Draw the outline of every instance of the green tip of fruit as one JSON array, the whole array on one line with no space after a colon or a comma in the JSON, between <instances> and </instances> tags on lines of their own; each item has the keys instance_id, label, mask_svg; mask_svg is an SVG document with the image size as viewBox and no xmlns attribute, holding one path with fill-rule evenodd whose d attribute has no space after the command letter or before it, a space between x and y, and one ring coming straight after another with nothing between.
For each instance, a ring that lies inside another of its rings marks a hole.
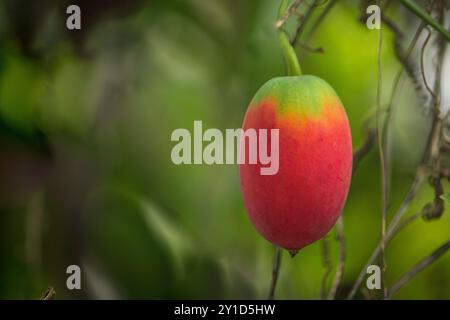
<instances>
[{"instance_id":1,"label":"green tip of fruit","mask_svg":"<svg viewBox=\"0 0 450 320\"><path fill-rule=\"evenodd\" d=\"M329 103L333 103L340 100L331 86L325 81L318 77L310 75L301 75L303 76L285 77L274 78L265 83L256 94L251 103L255 108L268 99L274 101L277 105L277 109L279 113L293 111L300 114L311 115L320 115L325 104Z\"/></svg>"}]
</instances>

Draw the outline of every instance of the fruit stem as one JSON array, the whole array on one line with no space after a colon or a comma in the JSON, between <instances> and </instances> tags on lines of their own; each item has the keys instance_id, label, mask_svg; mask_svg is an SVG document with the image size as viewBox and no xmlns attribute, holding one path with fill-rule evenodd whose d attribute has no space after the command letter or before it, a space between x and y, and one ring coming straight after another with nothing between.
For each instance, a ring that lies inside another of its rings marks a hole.
<instances>
[{"instance_id":1,"label":"fruit stem","mask_svg":"<svg viewBox=\"0 0 450 320\"><path fill-rule=\"evenodd\" d=\"M283 54L286 68L286 72L288 76L297 76L301 75L301 70L297 55L296 54L294 49L291 44L288 36L281 26L278 29L278 33L280 44ZM288 9L289 0L282 0L279 7L278 16L278 20L285 14Z\"/></svg>"}]
</instances>

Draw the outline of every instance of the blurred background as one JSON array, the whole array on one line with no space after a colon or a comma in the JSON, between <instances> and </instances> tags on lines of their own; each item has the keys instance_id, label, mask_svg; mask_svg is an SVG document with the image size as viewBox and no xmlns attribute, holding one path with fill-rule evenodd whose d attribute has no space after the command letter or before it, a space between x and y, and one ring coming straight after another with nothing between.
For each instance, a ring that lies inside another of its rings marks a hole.
<instances>
[{"instance_id":1,"label":"blurred background","mask_svg":"<svg viewBox=\"0 0 450 320\"><path fill-rule=\"evenodd\" d=\"M257 233L247 218L240 193L238 169L235 165L174 165L171 160L171 132L177 128L193 129L193 120L202 120L204 128L239 128L249 102L258 88L269 79L285 74L275 26L278 0L223 0L121 1L117 0L53 1L0 0L0 299L38 299L49 286L56 289L55 299L132 299L185 298L190 299L239 298L266 299L270 283L274 248ZM326 6L325 0L315 8L296 48L303 71L323 78L333 86L343 102L350 120L355 150L365 140L364 124L376 106L378 32L367 28L361 21L364 12L359 1L337 1L320 24L313 29L314 22ZM354 175L348 200L343 214L346 243L346 260L344 277L336 297L345 297L380 238L381 195L379 162L376 146L360 163ZM425 143L430 125L429 104L412 81L405 76L396 98L389 139L392 161L389 218L394 213L410 186ZM420 218L396 236L387 248L387 284L391 283L450 237L450 217L447 209L441 218L428 222ZM293 260L284 252L276 298L289 299L319 299L325 271L322 244L318 242L305 248ZM450 254L446 254L422 272L399 291L395 298L410 299L450 299ZM384 103L389 100L395 75L401 66L394 53L394 36L390 28L383 28L382 65ZM385 11L401 28L406 46L420 22L395 1ZM82 269L82 290L67 290L66 285L66 268L74 263ZM81 7L81 30L68 30L66 9L72 3ZM426 183L412 203L408 215L420 210L435 194ZM339 252L334 229L328 235L330 260L335 268ZM449 105L450 83L443 82L444 101ZM286 28L292 35L298 23L294 17L288 21ZM449 79L450 59L447 53L443 79ZM299 13L308 11L311 0L299 6ZM434 59L430 51L426 60Z\"/></svg>"}]
</instances>

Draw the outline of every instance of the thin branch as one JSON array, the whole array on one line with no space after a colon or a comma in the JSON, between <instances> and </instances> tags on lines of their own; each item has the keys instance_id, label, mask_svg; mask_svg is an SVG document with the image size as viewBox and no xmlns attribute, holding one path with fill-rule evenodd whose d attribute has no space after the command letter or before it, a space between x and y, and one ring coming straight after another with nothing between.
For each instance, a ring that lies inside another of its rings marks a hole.
<instances>
[{"instance_id":1,"label":"thin branch","mask_svg":"<svg viewBox=\"0 0 450 320\"><path fill-rule=\"evenodd\" d=\"M329 276L333 269L330 258L330 252L328 235L322 239L322 250L323 264L326 269L322 279L321 288L321 298L323 301L326 297L326 289L328 281Z\"/></svg>"},{"instance_id":2,"label":"thin branch","mask_svg":"<svg viewBox=\"0 0 450 320\"><path fill-rule=\"evenodd\" d=\"M378 50L377 63L378 67L377 78L377 107L376 122L377 140L378 144L381 173L382 187L382 201L381 224L381 247L380 245L382 260L382 271L383 293L385 300L387 296L387 292L385 284L385 278L386 264L385 255L386 233L388 196L387 187L387 182L388 178L386 172L386 160L383 147L384 147L382 132L380 125L381 96L382 88L382 71L381 60L382 38L382 28L380 27L378 31ZM382 0L378 0L378 5L380 6Z\"/></svg>"},{"instance_id":3,"label":"thin branch","mask_svg":"<svg viewBox=\"0 0 450 320\"><path fill-rule=\"evenodd\" d=\"M389 291L388 297L390 298L399 290L405 285L420 272L431 264L438 259L450 249L450 240L439 247L433 252L428 256L415 265L411 270L406 273L395 283L391 287Z\"/></svg>"},{"instance_id":4,"label":"thin branch","mask_svg":"<svg viewBox=\"0 0 450 320\"><path fill-rule=\"evenodd\" d=\"M371 129L368 129L364 143L354 152L353 157L353 166L352 170L354 173L356 169L362 158L366 156L372 148L375 142L376 134L375 130Z\"/></svg>"},{"instance_id":5,"label":"thin branch","mask_svg":"<svg viewBox=\"0 0 450 320\"><path fill-rule=\"evenodd\" d=\"M294 36L291 41L291 46L295 47L301 36L306 26L307 22L310 18L312 14L312 13L317 5L318 0L314 0L312 4L310 4L301 21L297 27Z\"/></svg>"},{"instance_id":6,"label":"thin branch","mask_svg":"<svg viewBox=\"0 0 450 320\"><path fill-rule=\"evenodd\" d=\"M300 43L300 47L301 47L307 51L308 51L312 53L324 53L324 49L322 47L318 47L316 48L312 47L309 45L305 43Z\"/></svg>"},{"instance_id":7,"label":"thin branch","mask_svg":"<svg viewBox=\"0 0 450 320\"><path fill-rule=\"evenodd\" d=\"M445 29L442 25L435 20L424 10L412 0L400 0L400 2L412 12L426 23L432 27L443 36L446 40L450 42L450 32Z\"/></svg>"},{"instance_id":8,"label":"thin branch","mask_svg":"<svg viewBox=\"0 0 450 320\"><path fill-rule=\"evenodd\" d=\"M279 247L275 247L275 252L273 264L272 273L272 279L268 297L269 300L274 300L276 287L280 268L282 252L280 248Z\"/></svg>"},{"instance_id":9,"label":"thin branch","mask_svg":"<svg viewBox=\"0 0 450 320\"><path fill-rule=\"evenodd\" d=\"M295 0L281 16L276 22L276 28L281 28L291 15L294 14L301 3L302 0Z\"/></svg>"},{"instance_id":10,"label":"thin branch","mask_svg":"<svg viewBox=\"0 0 450 320\"><path fill-rule=\"evenodd\" d=\"M52 300L56 292L53 287L49 287L41 296L40 300Z\"/></svg>"},{"instance_id":11,"label":"thin branch","mask_svg":"<svg viewBox=\"0 0 450 320\"><path fill-rule=\"evenodd\" d=\"M411 203L415 197L418 191L424 180L424 171L420 166L417 172L413 182L408 192L400 206L395 214L388 227L386 233L386 243L390 240L396 232L397 226ZM358 276L356 281L346 299L353 299L357 291L362 283L365 276L367 267L373 263L378 257L381 251L380 242L377 246Z\"/></svg>"},{"instance_id":12,"label":"thin branch","mask_svg":"<svg viewBox=\"0 0 450 320\"><path fill-rule=\"evenodd\" d=\"M397 74L393 84L388 105L387 106L386 117L384 120L381 136L384 137L383 143L385 143L384 148L386 151L385 157L386 165L384 177L386 178L386 188L384 192L386 208L386 219L387 217L387 210L389 203L390 181L388 180L389 176L390 166L388 153L390 149L388 144L391 126L390 125L394 108L394 99L401 89L399 85L404 70L411 78L416 87L423 91L415 75L414 68L409 59L418 41L420 35L425 26L423 22L419 25L413 37L408 46L406 52L403 51L401 42L403 38L403 34L394 22L384 15L382 15L382 21L394 34L394 51L399 61L402 65ZM403 214L394 217L389 228L392 230L392 235L397 231L396 224L400 222ZM426 154L426 148L423 152ZM387 2L386 7L390 4ZM381 242L380 240L379 246L381 246ZM422 163L419 167L423 165ZM420 174L422 173L420 169Z\"/></svg>"},{"instance_id":13,"label":"thin branch","mask_svg":"<svg viewBox=\"0 0 450 320\"><path fill-rule=\"evenodd\" d=\"M313 23L306 37L307 38L311 38L318 28L318 27L323 21L337 2L336 0L330 0L329 2L328 0L327 6L323 10L319 16Z\"/></svg>"},{"instance_id":14,"label":"thin branch","mask_svg":"<svg viewBox=\"0 0 450 320\"><path fill-rule=\"evenodd\" d=\"M411 203L423 182L424 178L424 171L421 164L417 170L415 177L408 192L389 225L386 235L386 241L388 242L397 231L397 226ZM393 105L395 94L401 78L403 70L407 69L406 62L409 58L418 40L420 34L424 28L424 24L421 24L418 28L408 47L407 52L405 56L398 57L403 64L401 69L397 73L391 93L388 109L386 122L388 122L390 117L391 111ZM365 275L367 267L373 263L378 257L380 253L380 243L378 243L372 254L360 272L350 292L347 297L347 299L353 299L357 291L361 285ZM425 158L427 153L427 148L423 151L423 156L422 158ZM423 159L422 164L426 161Z\"/></svg>"},{"instance_id":15,"label":"thin branch","mask_svg":"<svg viewBox=\"0 0 450 320\"><path fill-rule=\"evenodd\" d=\"M440 98L443 60L445 55L446 45L442 38L438 38L438 60L436 66L434 89L434 93L433 97L434 107L432 128L429 133L426 156L422 158L423 164L433 164L435 169L437 169L439 173L431 176L435 191L435 199L439 198L439 202L435 204L438 215L439 211L443 210L443 201L440 197L444 191L440 180L440 156L439 143L441 136L441 130L442 120L440 117ZM449 240L438 248L430 255L417 264L394 284L391 288L389 295L391 297L401 288L405 285L416 275L444 254L448 250L450 249L450 240ZM443 2L439 2L441 3L439 18L439 23L444 23L444 11ZM426 213L427 206L422 210Z\"/></svg>"},{"instance_id":16,"label":"thin branch","mask_svg":"<svg viewBox=\"0 0 450 320\"><path fill-rule=\"evenodd\" d=\"M404 70L407 70L407 73L410 74L414 73L410 64L409 59L422 31L425 26L426 25L422 22L417 29L412 40L411 41L405 54L404 55L401 49L400 39L404 36L397 31L394 31L398 29L392 21L386 17L384 17L383 20L391 29L394 33L396 37L394 43L394 47L397 57L399 61L402 65L398 71L395 78L390 97L388 107L388 111L387 116L386 123L388 123L390 119L391 110L393 105L395 96L397 92ZM415 79L412 79L414 84L417 86L415 83Z\"/></svg>"},{"instance_id":17,"label":"thin branch","mask_svg":"<svg viewBox=\"0 0 450 320\"><path fill-rule=\"evenodd\" d=\"M428 34L426 40L425 40L421 50L421 64L420 62L421 68L421 72L424 83L427 90L431 95L432 97L436 98L436 94L435 93L431 88L428 83L426 77L424 63L424 56L425 50L430 39L432 34L431 35L431 31L427 28Z\"/></svg>"},{"instance_id":18,"label":"thin branch","mask_svg":"<svg viewBox=\"0 0 450 320\"><path fill-rule=\"evenodd\" d=\"M339 243L339 259L336 271L330 291L328 296L328 300L332 300L335 299L336 294L343 277L346 255L345 247L344 228L343 218L344 217L340 216L336 224L336 238Z\"/></svg>"},{"instance_id":19,"label":"thin branch","mask_svg":"<svg viewBox=\"0 0 450 320\"><path fill-rule=\"evenodd\" d=\"M434 190L435 196L432 202L427 203L423 208L421 212L424 220L429 221L440 218L445 210L445 206L444 201L442 198L444 191L442 183L442 177L439 171L438 173L433 173L430 177L430 183ZM436 166L439 166L439 161L438 159Z\"/></svg>"},{"instance_id":20,"label":"thin branch","mask_svg":"<svg viewBox=\"0 0 450 320\"><path fill-rule=\"evenodd\" d=\"M395 235L396 234L403 229L409 225L422 215L422 211L419 211L405 219L397 225L397 226L394 231Z\"/></svg>"}]
</instances>

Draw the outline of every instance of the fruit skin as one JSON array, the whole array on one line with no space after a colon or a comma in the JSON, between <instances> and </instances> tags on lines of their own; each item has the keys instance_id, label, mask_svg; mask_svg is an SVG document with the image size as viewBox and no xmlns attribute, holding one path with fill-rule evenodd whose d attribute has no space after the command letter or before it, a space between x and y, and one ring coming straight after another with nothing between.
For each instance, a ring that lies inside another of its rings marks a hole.
<instances>
[{"instance_id":1,"label":"fruit skin","mask_svg":"<svg viewBox=\"0 0 450 320\"><path fill-rule=\"evenodd\" d=\"M271 79L260 88L251 102L244 119L243 129L279 129L279 172L274 175L260 175L261 164L240 164L241 191L243 195L244 203L251 221L255 227L266 239L274 244L291 251L296 251L322 238L332 227L342 212L349 189L352 170L352 145L350 128L346 113L339 98L331 86L320 78L309 75L290 77L282 77Z\"/></svg>"}]
</instances>

